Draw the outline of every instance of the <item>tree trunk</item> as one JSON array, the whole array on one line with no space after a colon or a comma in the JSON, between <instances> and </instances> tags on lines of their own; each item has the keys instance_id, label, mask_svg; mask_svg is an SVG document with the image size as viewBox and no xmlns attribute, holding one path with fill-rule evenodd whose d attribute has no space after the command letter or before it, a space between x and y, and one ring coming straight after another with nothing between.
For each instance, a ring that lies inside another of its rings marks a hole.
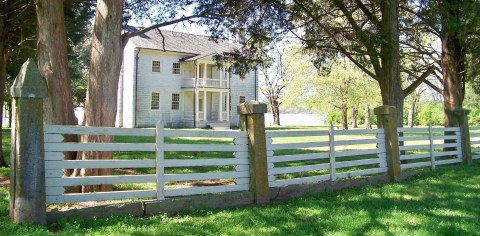
<instances>
[{"instance_id":1,"label":"tree trunk","mask_svg":"<svg viewBox=\"0 0 480 236\"><path fill-rule=\"evenodd\" d=\"M357 119L358 109L357 107L353 107L352 110L352 128L358 128Z\"/></svg>"},{"instance_id":2,"label":"tree trunk","mask_svg":"<svg viewBox=\"0 0 480 236\"><path fill-rule=\"evenodd\" d=\"M275 102L275 101L271 103L272 112L273 116L273 121L274 125L280 126L280 118L278 102Z\"/></svg>"},{"instance_id":3,"label":"tree trunk","mask_svg":"<svg viewBox=\"0 0 480 236\"><path fill-rule=\"evenodd\" d=\"M442 73L444 82L443 85L443 91L445 115L445 127L451 127L458 126L458 119L453 112L458 109L462 108L463 99L464 83L463 73L465 68L465 58L464 49L461 42L461 36L453 30L449 29L459 18L459 5L453 0L441 1L441 6L440 6L442 13L441 19L443 28L441 34L442 50L441 61Z\"/></svg>"},{"instance_id":4,"label":"tree trunk","mask_svg":"<svg viewBox=\"0 0 480 236\"><path fill-rule=\"evenodd\" d=\"M383 37L380 55L382 69L379 73L380 77L378 81L381 89L381 93L383 104L386 105L395 106L397 110L397 123L398 127L403 127L403 104L405 96L404 92L401 86L400 73L399 35L398 24L398 0L390 0L388 1L380 1L381 6L382 18L380 32Z\"/></svg>"},{"instance_id":5,"label":"tree trunk","mask_svg":"<svg viewBox=\"0 0 480 236\"><path fill-rule=\"evenodd\" d=\"M408 121L408 127L412 128L414 125L415 108L417 100L418 99L414 99L410 102L409 106Z\"/></svg>"},{"instance_id":6,"label":"tree trunk","mask_svg":"<svg viewBox=\"0 0 480 236\"><path fill-rule=\"evenodd\" d=\"M123 0L98 0L96 8L95 20L93 28L93 35L89 78L85 108L85 126L99 126L114 127L116 112L118 82L123 53L123 44L121 36L121 25L123 6ZM84 152L82 158L90 160L95 159L112 159L112 152ZM97 175L111 175L111 169L84 169L81 174L86 176ZM112 142L113 138L105 136L94 136L90 135L82 138L83 142ZM99 186L83 186L83 192L100 191L108 191L112 189L112 185L103 185Z\"/></svg>"},{"instance_id":7,"label":"tree trunk","mask_svg":"<svg viewBox=\"0 0 480 236\"><path fill-rule=\"evenodd\" d=\"M372 129L371 123L370 110L369 106L368 104L365 108L365 129Z\"/></svg>"},{"instance_id":8,"label":"tree trunk","mask_svg":"<svg viewBox=\"0 0 480 236\"><path fill-rule=\"evenodd\" d=\"M77 120L74 113L71 86L69 74L67 54L67 43L65 27L63 0L36 0L36 9L38 25L38 42L37 46L38 52L38 67L41 74L45 79L48 89L47 96L44 100L44 121L46 124L67 125L77 125ZM78 142L77 135L65 135L65 142ZM65 159L70 160L74 160L77 156L76 152L65 153ZM64 174L68 176L72 174L73 170L67 170Z\"/></svg>"},{"instance_id":9,"label":"tree trunk","mask_svg":"<svg viewBox=\"0 0 480 236\"><path fill-rule=\"evenodd\" d=\"M7 163L3 154L3 146L2 142L3 138L2 132L3 124L3 108L4 98L6 79L8 55L7 45L6 44L8 40L8 34L5 22L6 21L4 4L1 4L0 9L0 38L1 36L0 43L0 105L1 103L0 110L0 167L7 167Z\"/></svg>"},{"instance_id":10,"label":"tree trunk","mask_svg":"<svg viewBox=\"0 0 480 236\"><path fill-rule=\"evenodd\" d=\"M345 108L342 108L342 126L343 130L348 130L348 126L347 115L348 111L347 108L343 107Z\"/></svg>"}]
</instances>

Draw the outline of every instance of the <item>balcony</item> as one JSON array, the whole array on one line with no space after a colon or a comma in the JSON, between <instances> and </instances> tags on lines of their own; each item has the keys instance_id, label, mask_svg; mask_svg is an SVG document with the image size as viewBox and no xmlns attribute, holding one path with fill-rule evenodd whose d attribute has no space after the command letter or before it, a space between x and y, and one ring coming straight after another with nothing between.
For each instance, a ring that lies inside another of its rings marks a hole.
<instances>
[{"instance_id":1,"label":"balcony","mask_svg":"<svg viewBox=\"0 0 480 236\"><path fill-rule=\"evenodd\" d=\"M227 80L223 80L212 78L198 78L198 82L197 87L200 88L228 88L228 82ZM191 88L195 87L195 78L184 78L182 82L182 87L187 88Z\"/></svg>"}]
</instances>

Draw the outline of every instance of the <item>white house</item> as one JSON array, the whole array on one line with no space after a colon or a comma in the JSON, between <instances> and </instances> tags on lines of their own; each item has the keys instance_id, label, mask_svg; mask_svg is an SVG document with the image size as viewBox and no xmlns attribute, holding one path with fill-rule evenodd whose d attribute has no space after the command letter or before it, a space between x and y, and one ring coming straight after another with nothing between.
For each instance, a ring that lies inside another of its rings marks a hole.
<instances>
[{"instance_id":1,"label":"white house","mask_svg":"<svg viewBox=\"0 0 480 236\"><path fill-rule=\"evenodd\" d=\"M236 74L229 72L228 66L218 66L212 58L215 54L230 51L238 45L228 41L215 42L204 36L168 31L151 30L145 34L131 38L125 47L124 52L123 67L119 83L117 125L121 127L153 127L159 119L168 127L223 127L238 126L239 117L236 111L236 106L245 101L257 99L257 84L258 76L257 71L252 71L243 78Z\"/></svg>"}]
</instances>

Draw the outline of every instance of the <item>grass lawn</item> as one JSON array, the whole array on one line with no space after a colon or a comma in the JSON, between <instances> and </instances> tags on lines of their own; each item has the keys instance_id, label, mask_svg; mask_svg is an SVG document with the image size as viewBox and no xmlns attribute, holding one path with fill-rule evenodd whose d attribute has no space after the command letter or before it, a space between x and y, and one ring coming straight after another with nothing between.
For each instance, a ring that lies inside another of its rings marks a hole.
<instances>
[{"instance_id":1,"label":"grass lawn","mask_svg":"<svg viewBox=\"0 0 480 236\"><path fill-rule=\"evenodd\" d=\"M91 220L67 219L48 227L30 226L26 225L18 226L13 224L8 216L8 192L6 188L0 188L0 235L169 235L328 235L354 235L358 234L383 235L480 235L480 163L476 162L473 166L452 166L430 173L408 182L381 186L369 186L320 195L311 195L279 204L248 208L220 210L199 210L183 213L173 216L159 215L145 218L123 217L115 217Z\"/></svg>"}]
</instances>

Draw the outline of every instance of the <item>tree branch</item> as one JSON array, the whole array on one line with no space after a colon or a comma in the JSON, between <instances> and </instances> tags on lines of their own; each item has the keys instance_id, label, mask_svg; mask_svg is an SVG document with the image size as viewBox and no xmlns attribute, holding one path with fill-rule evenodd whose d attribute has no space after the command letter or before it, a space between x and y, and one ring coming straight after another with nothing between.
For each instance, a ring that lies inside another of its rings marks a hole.
<instances>
[{"instance_id":1,"label":"tree branch","mask_svg":"<svg viewBox=\"0 0 480 236\"><path fill-rule=\"evenodd\" d=\"M419 77L411 84L405 89L404 90L405 95L407 95L411 93L421 84L425 81L428 76L434 72L435 68L432 64L420 77Z\"/></svg>"}]
</instances>

